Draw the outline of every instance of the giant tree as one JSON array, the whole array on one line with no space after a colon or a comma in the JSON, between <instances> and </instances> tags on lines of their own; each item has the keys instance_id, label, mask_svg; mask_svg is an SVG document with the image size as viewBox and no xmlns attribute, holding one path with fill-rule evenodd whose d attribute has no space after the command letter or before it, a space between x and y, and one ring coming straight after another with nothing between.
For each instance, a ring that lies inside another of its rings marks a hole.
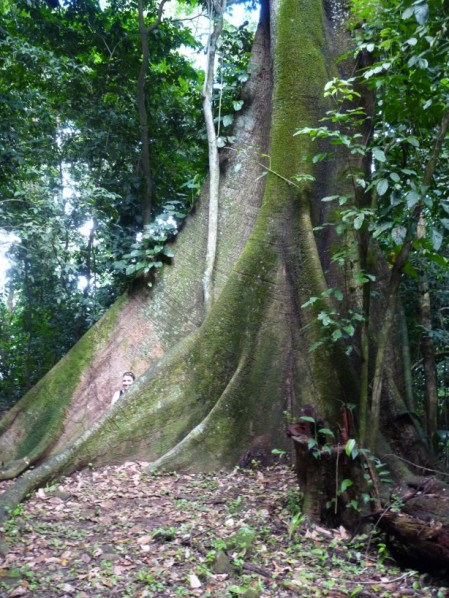
<instances>
[{"instance_id":1,"label":"giant tree","mask_svg":"<svg viewBox=\"0 0 449 598\"><path fill-rule=\"evenodd\" d=\"M214 303L206 313L202 290L207 238L207 190L176 241L172 265L163 269L151 288L136 283L73 348L1 421L2 477L21 477L5 491L1 505L8 507L53 476L69 473L77 468L133 458L149 461L153 468L207 470L248 462L253 454L269 454L273 448L287 446L284 411L295 417L306 413L306 425L322 419L324 435L330 430L342 443L350 431L347 405L358 402L360 390L356 371L360 364L357 358L350 359L338 342L330 347L319 343L322 333L313 305L302 309L311 296L321 296L331 303L332 295L325 292L344 276L349 287L355 272L338 272L330 262L330 247L336 240L335 234L319 227L329 216L320 199L345 189L346 156L337 150L328 164L306 160L313 152L311 139L293 134L300 128L315 126L328 108L322 87L338 73L337 59L348 43L341 4L311 0L278 0L262 4L261 19L254 44L250 79L242 94L245 105L235 127L235 144L222 153L217 252L213 284ZM427 455L412 418L408 416L402 393L402 354L390 343L385 347L390 359L382 390L376 450L388 463L392 476L419 486L418 478L396 456L412 457L417 465L427 464ZM333 491L339 473L359 476L337 442L330 449L334 459L332 467L317 467L318 459L306 458L299 464L305 493L305 510L310 517L329 519L322 495ZM133 368L139 377L123 400L108 409L112 392L121 371ZM378 259L378 302L370 308L379 322L386 304L382 293L389 271ZM342 69L353 69L353 64L343 63Z\"/></svg>"}]
</instances>

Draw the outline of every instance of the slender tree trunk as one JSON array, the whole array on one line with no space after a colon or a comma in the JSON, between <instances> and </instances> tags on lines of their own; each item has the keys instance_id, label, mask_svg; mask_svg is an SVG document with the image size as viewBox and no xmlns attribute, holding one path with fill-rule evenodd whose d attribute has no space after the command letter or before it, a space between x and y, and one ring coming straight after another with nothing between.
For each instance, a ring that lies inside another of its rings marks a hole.
<instances>
[{"instance_id":1,"label":"slender tree trunk","mask_svg":"<svg viewBox=\"0 0 449 598\"><path fill-rule=\"evenodd\" d=\"M91 282L93 267L95 262L94 257L94 243L96 231L98 227L98 221L96 217L94 217L92 227L89 236L86 251L86 286L84 290L84 296L87 297L91 290ZM95 294L95 288L94 291Z\"/></svg>"},{"instance_id":2,"label":"slender tree trunk","mask_svg":"<svg viewBox=\"0 0 449 598\"><path fill-rule=\"evenodd\" d=\"M217 45L223 26L223 17L226 6L226 0L220 0L216 3L209 0L209 20L211 29L208 39L207 61L205 81L203 91L203 108L207 132L209 163L209 208L208 237L205 270L203 284L206 309L209 310L214 300L212 280L214 269L217 247L218 219L218 209L220 186L220 168L212 100L215 71L215 58Z\"/></svg>"},{"instance_id":3,"label":"slender tree trunk","mask_svg":"<svg viewBox=\"0 0 449 598\"><path fill-rule=\"evenodd\" d=\"M418 288L419 292L419 301L420 323L423 330L422 334L421 347L424 365L425 385L425 412L426 430L429 440L429 444L432 445L432 439L438 428L438 388L437 375L435 361L435 348L430 334L432 330L431 309L431 301L430 294L426 272L424 270L420 275ZM424 216L421 212L418 224L417 233L418 240L426 237L426 221Z\"/></svg>"},{"instance_id":4,"label":"slender tree trunk","mask_svg":"<svg viewBox=\"0 0 449 598\"><path fill-rule=\"evenodd\" d=\"M402 351L402 358L404 374L404 388L407 407L410 412L414 412L416 407L413 390L412 369L412 365L410 353L410 343L406 318L402 304L398 304L398 309L399 327Z\"/></svg>"},{"instance_id":5,"label":"slender tree trunk","mask_svg":"<svg viewBox=\"0 0 449 598\"><path fill-rule=\"evenodd\" d=\"M149 67L149 47L148 42L150 33L159 26L162 19L163 7L167 0L161 0L158 9L157 20L150 26L145 26L144 4L144 0L138 0L139 35L140 35L142 54L142 60L138 76L137 91L137 104L139 116L139 120L141 147L141 164L143 176L143 186L141 203L142 207L143 226L147 225L151 222L152 216L153 190L153 180L151 170L151 154L147 108L146 79Z\"/></svg>"},{"instance_id":6,"label":"slender tree trunk","mask_svg":"<svg viewBox=\"0 0 449 598\"><path fill-rule=\"evenodd\" d=\"M152 187L153 185L151 171L150 147L148 125L148 118L146 106L146 95L145 88L146 78L149 66L149 48L148 44L149 30L145 25L144 16L143 0L139 0L138 4L139 24L139 30L142 52L142 60L138 78L137 89L137 102L139 117L139 121L141 145L141 163L143 175L142 208L143 226L148 225L151 221L152 199Z\"/></svg>"}]
</instances>

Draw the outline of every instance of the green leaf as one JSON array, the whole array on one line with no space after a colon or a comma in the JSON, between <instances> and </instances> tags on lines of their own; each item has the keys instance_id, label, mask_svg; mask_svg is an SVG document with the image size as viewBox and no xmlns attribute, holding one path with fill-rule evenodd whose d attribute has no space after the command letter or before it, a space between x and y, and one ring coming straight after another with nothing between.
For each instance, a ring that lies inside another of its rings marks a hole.
<instances>
[{"instance_id":1,"label":"green leaf","mask_svg":"<svg viewBox=\"0 0 449 598\"><path fill-rule=\"evenodd\" d=\"M414 7L412 6L405 9L402 14L402 19L404 20L408 19L412 16L414 15Z\"/></svg>"},{"instance_id":2,"label":"green leaf","mask_svg":"<svg viewBox=\"0 0 449 598\"><path fill-rule=\"evenodd\" d=\"M228 115L224 115L222 119L223 125L224 127L228 126L232 124L234 120L234 115L230 114L226 114Z\"/></svg>"},{"instance_id":3,"label":"green leaf","mask_svg":"<svg viewBox=\"0 0 449 598\"><path fill-rule=\"evenodd\" d=\"M312 423L315 423L315 419L313 417L307 416L303 416L299 417L300 420Z\"/></svg>"},{"instance_id":4,"label":"green leaf","mask_svg":"<svg viewBox=\"0 0 449 598\"><path fill-rule=\"evenodd\" d=\"M305 308L309 306L314 305L315 303L320 301L320 298L315 296L311 297L310 298L308 301L301 305L301 308Z\"/></svg>"},{"instance_id":5,"label":"green leaf","mask_svg":"<svg viewBox=\"0 0 449 598\"><path fill-rule=\"evenodd\" d=\"M417 138L413 136L410 136L405 139L406 142L415 147L418 148L420 147L420 143L418 139ZM410 172L410 173L411 174L413 171ZM404 171L405 173L405 170Z\"/></svg>"},{"instance_id":6,"label":"green leaf","mask_svg":"<svg viewBox=\"0 0 449 598\"><path fill-rule=\"evenodd\" d=\"M356 440L354 439L349 439L346 444L345 448L345 452L348 457L349 457L352 455L353 451L356 446Z\"/></svg>"},{"instance_id":7,"label":"green leaf","mask_svg":"<svg viewBox=\"0 0 449 598\"><path fill-rule=\"evenodd\" d=\"M309 450L317 446L317 441L313 438L309 438L307 444Z\"/></svg>"},{"instance_id":8,"label":"green leaf","mask_svg":"<svg viewBox=\"0 0 449 598\"><path fill-rule=\"evenodd\" d=\"M345 326L344 325L343 329L348 335L352 337L354 335L355 331L355 329L353 325L349 324Z\"/></svg>"},{"instance_id":9,"label":"green leaf","mask_svg":"<svg viewBox=\"0 0 449 598\"><path fill-rule=\"evenodd\" d=\"M329 436L334 437L334 434L330 429L326 428L321 428L317 431L321 434Z\"/></svg>"},{"instance_id":10,"label":"green leaf","mask_svg":"<svg viewBox=\"0 0 449 598\"><path fill-rule=\"evenodd\" d=\"M332 340L333 341L335 342L342 338L343 335L341 330L338 328L335 330L334 330L331 336Z\"/></svg>"},{"instance_id":11,"label":"green leaf","mask_svg":"<svg viewBox=\"0 0 449 598\"><path fill-rule=\"evenodd\" d=\"M389 182L387 179L383 178L377 182L376 188L378 195L382 196L386 193L389 187Z\"/></svg>"},{"instance_id":12,"label":"green leaf","mask_svg":"<svg viewBox=\"0 0 449 598\"><path fill-rule=\"evenodd\" d=\"M334 322L334 320L329 316L328 312L324 311L322 311L318 314L317 318L322 322L323 326L327 326Z\"/></svg>"},{"instance_id":13,"label":"green leaf","mask_svg":"<svg viewBox=\"0 0 449 598\"><path fill-rule=\"evenodd\" d=\"M344 297L344 295L341 289L335 289L334 294L335 298L339 301L342 301Z\"/></svg>"},{"instance_id":14,"label":"green leaf","mask_svg":"<svg viewBox=\"0 0 449 598\"><path fill-rule=\"evenodd\" d=\"M429 253L427 256L429 260L441 267L445 269L447 269L449 265L449 262L447 258L437 253Z\"/></svg>"},{"instance_id":15,"label":"green leaf","mask_svg":"<svg viewBox=\"0 0 449 598\"><path fill-rule=\"evenodd\" d=\"M237 101L233 101L233 107L235 111L240 111L243 106L244 103L243 100L239 100Z\"/></svg>"},{"instance_id":16,"label":"green leaf","mask_svg":"<svg viewBox=\"0 0 449 598\"><path fill-rule=\"evenodd\" d=\"M319 341L315 343L309 348L308 352L311 353L318 349L318 348L324 344L324 342L323 341Z\"/></svg>"},{"instance_id":17,"label":"green leaf","mask_svg":"<svg viewBox=\"0 0 449 598\"><path fill-rule=\"evenodd\" d=\"M354 226L355 230L360 230L363 225L365 217L365 214L363 213L359 214L358 214L356 218L354 220Z\"/></svg>"},{"instance_id":18,"label":"green leaf","mask_svg":"<svg viewBox=\"0 0 449 598\"><path fill-rule=\"evenodd\" d=\"M393 225L393 223L391 222L387 222L383 224L382 225L375 228L373 234L373 238L377 238L378 237L384 232L391 229Z\"/></svg>"},{"instance_id":19,"label":"green leaf","mask_svg":"<svg viewBox=\"0 0 449 598\"><path fill-rule=\"evenodd\" d=\"M377 147L374 147L372 150L373 157L378 161L383 163L386 162L387 159L384 152L381 148Z\"/></svg>"},{"instance_id":20,"label":"green leaf","mask_svg":"<svg viewBox=\"0 0 449 598\"><path fill-rule=\"evenodd\" d=\"M419 2L421 3L415 5L414 8L414 13L416 20L417 21L419 25L424 25L428 19L429 15L429 7L427 3L428 2Z\"/></svg>"},{"instance_id":21,"label":"green leaf","mask_svg":"<svg viewBox=\"0 0 449 598\"><path fill-rule=\"evenodd\" d=\"M126 268L127 264L127 262L123 260L118 261L114 262L114 268L117 270L122 270Z\"/></svg>"},{"instance_id":22,"label":"green leaf","mask_svg":"<svg viewBox=\"0 0 449 598\"><path fill-rule=\"evenodd\" d=\"M349 479L345 479L341 482L340 489L341 493L345 492L347 489L353 485L353 481Z\"/></svg>"},{"instance_id":23,"label":"green leaf","mask_svg":"<svg viewBox=\"0 0 449 598\"><path fill-rule=\"evenodd\" d=\"M435 251L438 251L441 247L443 239L443 236L440 231L435 228L432 228L431 233L431 238L432 246Z\"/></svg>"},{"instance_id":24,"label":"green leaf","mask_svg":"<svg viewBox=\"0 0 449 598\"><path fill-rule=\"evenodd\" d=\"M406 200L407 206L410 210L411 209L417 204L420 199L420 195L415 191L410 191L406 196Z\"/></svg>"},{"instance_id":25,"label":"green leaf","mask_svg":"<svg viewBox=\"0 0 449 598\"><path fill-rule=\"evenodd\" d=\"M408 275L415 279L419 279L419 274L418 272L410 262L407 262L403 268L403 272Z\"/></svg>"},{"instance_id":26,"label":"green leaf","mask_svg":"<svg viewBox=\"0 0 449 598\"><path fill-rule=\"evenodd\" d=\"M315 154L312 159L312 163L316 164L317 163L324 160L328 155L327 153L321 153L319 154Z\"/></svg>"}]
</instances>

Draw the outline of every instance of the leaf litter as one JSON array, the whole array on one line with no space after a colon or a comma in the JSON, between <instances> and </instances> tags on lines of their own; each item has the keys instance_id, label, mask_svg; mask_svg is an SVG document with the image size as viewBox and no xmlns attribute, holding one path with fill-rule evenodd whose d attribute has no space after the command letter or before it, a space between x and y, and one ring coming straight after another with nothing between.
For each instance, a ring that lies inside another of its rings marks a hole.
<instances>
[{"instance_id":1,"label":"leaf litter","mask_svg":"<svg viewBox=\"0 0 449 598\"><path fill-rule=\"evenodd\" d=\"M0 530L0 596L10 598L22 596L82 598L118 596L135 598L193 596L222 598L240 596L247 598L300 596L307 597L438 597L449 596L449 591L442 582L410 570L400 569L389 555L382 538L375 535L351 538L344 528L332 530L306 524L300 513L299 493L295 473L286 465L207 474L176 473L150 475L145 473L146 463L129 462L122 465L83 470L37 491L13 512Z\"/></svg>"}]
</instances>

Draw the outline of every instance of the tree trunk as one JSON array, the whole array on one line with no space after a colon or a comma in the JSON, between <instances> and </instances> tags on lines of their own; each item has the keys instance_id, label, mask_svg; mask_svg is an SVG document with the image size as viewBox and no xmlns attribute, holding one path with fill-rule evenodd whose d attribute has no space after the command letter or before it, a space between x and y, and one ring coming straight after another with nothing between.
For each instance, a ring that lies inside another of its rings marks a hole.
<instances>
[{"instance_id":1,"label":"tree trunk","mask_svg":"<svg viewBox=\"0 0 449 598\"><path fill-rule=\"evenodd\" d=\"M423 330L421 344L424 368L425 386L425 410L426 430L430 445L438 429L438 387L434 344L430 334L432 330L431 309L431 300L426 271L421 271L419 281L419 315L420 324ZM426 235L426 220L422 213L418 223L417 235L418 239L423 239Z\"/></svg>"},{"instance_id":2,"label":"tree trunk","mask_svg":"<svg viewBox=\"0 0 449 598\"><path fill-rule=\"evenodd\" d=\"M342 405L359 402L360 389L351 364L339 344L308 351L321 337L314 308L300 308L312 296L319 296L328 288L320 257L326 262L330 239L315 237L314 228L324 217L320 198L338 192L345 166L338 155L326 166L302 160L314 152L309 139L293 134L301 127L316 126L328 107L323 97L323 85L336 74L335 58L344 49L345 37L338 11L315 0L275 0L270 7L263 5L252 58L251 78L243 93L244 107L235 127L236 149L227 153L220 191L217 251L213 281L214 302L206 315L202 284L207 243L207 185L194 215L190 217L174 245L174 265L164 268L151 290L138 287L122 298L28 394L0 421L0 452L4 459L3 478L23 475L5 491L0 505L10 507L45 480L87 465L139 459L151 462L152 468L207 470L249 462L253 453L269 456L273 448L288 448L284 411L298 417L302 405L312 405L325 427L333 430L336 440L352 434L348 424L341 426ZM381 428L377 445L396 477L411 476L394 455L408 455L422 442L411 420L402 418L405 407L394 380L385 375L378 413ZM327 506L319 494L319 482L326 474L333 497L338 479L334 467L318 473L316 461L303 452L297 465L302 474L307 515L325 520ZM139 379L114 407L107 409L122 372L133 368ZM351 461L344 460L341 446L335 452L345 473L353 478L355 492L360 478ZM294 177L299 173L315 175L315 182L296 183ZM370 308L380 314L386 305L380 300ZM261 167L261 155L269 156ZM338 508L334 520L342 517Z\"/></svg>"},{"instance_id":3,"label":"tree trunk","mask_svg":"<svg viewBox=\"0 0 449 598\"><path fill-rule=\"evenodd\" d=\"M207 61L203 94L203 109L207 133L209 166L209 199L208 234L204 280L204 299L206 310L210 309L214 299L212 291L212 281L217 250L218 218L218 209L220 182L220 170L217 137L215 130L212 96L215 71L215 60L217 43L220 37L223 26L223 16L226 5L226 0L219 2L209 2L209 23L210 31L208 39Z\"/></svg>"},{"instance_id":4,"label":"tree trunk","mask_svg":"<svg viewBox=\"0 0 449 598\"><path fill-rule=\"evenodd\" d=\"M137 86L137 105L139 117L139 121L141 148L141 165L143 177L143 185L141 201L143 225L145 226L150 224L152 217L153 191L153 179L151 171L151 154L147 108L146 79L148 73L150 61L149 43L149 35L161 24L164 5L167 0L161 0L158 8L156 21L148 28L145 23L144 4L143 0L138 0L139 33L140 37L142 53L142 60L139 72Z\"/></svg>"},{"instance_id":5,"label":"tree trunk","mask_svg":"<svg viewBox=\"0 0 449 598\"><path fill-rule=\"evenodd\" d=\"M142 60L139 72L137 87L137 103L139 118L139 122L141 146L141 164L143 179L142 200L141 198L143 225L148 225L151 221L153 186L151 171L151 164L149 134L148 129L148 118L146 106L146 81L149 65L149 48L148 44L149 28L145 26L143 0L139 0L138 4L139 24L139 30L142 52Z\"/></svg>"}]
</instances>

